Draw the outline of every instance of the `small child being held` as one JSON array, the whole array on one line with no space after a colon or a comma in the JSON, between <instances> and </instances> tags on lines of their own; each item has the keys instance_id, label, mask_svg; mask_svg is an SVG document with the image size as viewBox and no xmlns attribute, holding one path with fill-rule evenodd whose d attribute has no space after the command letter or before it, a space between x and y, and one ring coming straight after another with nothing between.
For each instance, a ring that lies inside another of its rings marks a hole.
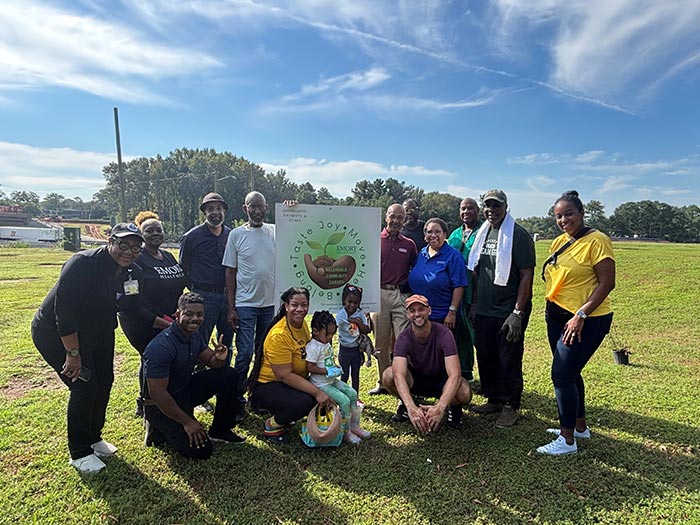
<instances>
[{"instance_id":1,"label":"small child being held","mask_svg":"<svg viewBox=\"0 0 700 525\"><path fill-rule=\"evenodd\" d=\"M306 346L306 358L307 370L310 374L310 381L339 405L344 420L345 441L354 444L370 437L371 433L364 430L360 427L361 408L357 404L357 391L337 378L343 371L336 365L331 343L337 328L336 321L331 313L325 310L314 312L311 323L312 339Z\"/></svg>"},{"instance_id":2,"label":"small child being held","mask_svg":"<svg viewBox=\"0 0 700 525\"><path fill-rule=\"evenodd\" d=\"M363 359L359 347L361 334L369 334L371 329L366 315L362 311L360 304L363 292L362 288L354 285L346 284L342 293L342 299L343 307L336 313L340 346L339 357L340 364L343 370L341 380L347 382L348 377L351 376L352 387L359 393L359 374Z\"/></svg>"}]
</instances>

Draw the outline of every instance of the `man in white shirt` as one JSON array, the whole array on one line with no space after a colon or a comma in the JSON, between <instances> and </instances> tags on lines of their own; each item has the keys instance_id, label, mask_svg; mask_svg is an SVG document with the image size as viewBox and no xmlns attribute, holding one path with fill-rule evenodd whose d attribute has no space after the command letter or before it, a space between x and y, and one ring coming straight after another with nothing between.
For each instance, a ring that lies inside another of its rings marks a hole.
<instances>
[{"instance_id":1,"label":"man in white shirt","mask_svg":"<svg viewBox=\"0 0 700 525\"><path fill-rule=\"evenodd\" d=\"M261 342L260 339L274 316L275 260L275 225L264 222L267 209L266 199L261 193L254 191L246 196L243 207L248 219L246 223L232 230L229 236L222 263L226 268L226 294L228 305L228 322L236 333L235 343L237 352L234 366L240 377L239 400L242 406L237 421L242 420L245 401L244 392L249 369L254 350Z\"/></svg>"}]
</instances>

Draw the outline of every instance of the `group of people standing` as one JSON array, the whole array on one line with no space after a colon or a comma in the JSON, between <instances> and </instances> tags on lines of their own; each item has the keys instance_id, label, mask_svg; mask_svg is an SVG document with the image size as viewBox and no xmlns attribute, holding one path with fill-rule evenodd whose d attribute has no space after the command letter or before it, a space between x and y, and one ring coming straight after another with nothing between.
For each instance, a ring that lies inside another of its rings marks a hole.
<instances>
[{"instance_id":1,"label":"group of people standing","mask_svg":"<svg viewBox=\"0 0 700 525\"><path fill-rule=\"evenodd\" d=\"M470 407L477 414L498 413L495 423L498 428L512 427L518 420L523 386L522 365L525 332L531 311L535 253L532 237L508 214L506 193L494 189L482 196L483 211L475 199L465 198L460 205L461 226L450 233L442 218L419 219L419 205L412 199L388 207L381 236L380 309L368 316L361 309L362 289L345 286L342 307L335 317L328 312L315 312L310 331L305 319L309 311L309 290L295 287L285 291L275 315L275 226L264 222L268 204L258 191L247 194L243 208L248 222L232 230L224 224L228 203L217 193L206 194L199 206L206 220L183 235L179 260L162 248L163 226L155 213L141 213L133 223L113 226L107 247L77 253L64 266L58 281L43 302L32 323L32 338L40 352L69 388L68 439L72 465L82 472L96 472L106 467L102 459L116 453L116 447L101 438L113 376L114 334L118 318L129 341L142 357L137 413L146 417L146 445L168 443L184 457L205 458L212 454L212 439L236 444L246 440L231 430L244 419L247 401L253 411L269 413L262 432L272 442L286 442L289 426L306 415L315 404L341 406L346 442L357 443L371 435L360 427L359 374L359 340L373 325L380 382L368 394L393 394L401 400L392 421L410 421L420 433L435 430L446 414L449 426L458 428L472 392L475 347L483 404ZM576 439L591 437L586 424L582 370L609 330L612 317L608 296L615 284L615 262L609 238L584 226L584 208L576 192L567 192L555 202L556 221L564 233L555 240L541 274L547 283L546 304L548 335L553 355L552 374L560 417L557 439L536 451L556 455L576 452ZM213 424L207 432L194 416L194 408L216 395ZM337 330L340 350L335 354L331 342ZM427 405L426 397L438 399Z\"/></svg>"}]
</instances>

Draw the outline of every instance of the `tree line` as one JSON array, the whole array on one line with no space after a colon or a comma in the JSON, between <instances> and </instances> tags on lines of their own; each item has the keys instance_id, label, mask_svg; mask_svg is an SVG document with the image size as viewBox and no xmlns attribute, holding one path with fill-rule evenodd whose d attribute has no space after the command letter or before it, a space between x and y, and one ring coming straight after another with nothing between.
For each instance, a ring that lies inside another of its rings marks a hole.
<instances>
[{"instance_id":1,"label":"tree line","mask_svg":"<svg viewBox=\"0 0 700 525\"><path fill-rule=\"evenodd\" d=\"M266 172L261 166L229 152L218 152L213 149L194 149L182 148L170 152L168 156L141 157L123 164L127 218L132 219L139 211L152 210L159 214L170 237L174 239L202 220L199 208L202 196L211 191L218 191L230 205L228 219L237 225L246 219L242 209L244 197L249 191L256 190L264 194L270 204L290 199L309 204L386 207L390 204L412 198L419 202L421 218L442 217L451 229L460 225L458 213L461 197L439 192L426 192L422 189L392 178L358 181L346 198L335 198L326 187L315 188L310 182L298 184L289 180L284 169L273 173ZM628 202L619 206L610 217L606 216L603 204L594 199L586 204L586 223L615 237L653 238L675 242L700 242L700 208L696 205L677 207L655 201ZM118 217L120 205L120 180L117 163L110 163L102 169L107 185L94 195L91 201L84 201L78 197L71 199L57 193L49 193L42 199L32 191L13 191L9 197L0 190L0 204L22 205L26 211L35 215L50 214L61 215L61 210L83 210L89 219ZM532 235L536 233L543 238L552 238L559 234L551 207L546 216L517 219ZM274 207L270 206L268 220L274 223Z\"/></svg>"}]
</instances>

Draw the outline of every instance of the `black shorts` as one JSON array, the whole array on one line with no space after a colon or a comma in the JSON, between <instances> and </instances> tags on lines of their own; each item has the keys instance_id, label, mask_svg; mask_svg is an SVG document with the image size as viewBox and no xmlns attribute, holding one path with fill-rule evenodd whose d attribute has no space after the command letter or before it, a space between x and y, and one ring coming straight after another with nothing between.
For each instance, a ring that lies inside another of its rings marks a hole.
<instances>
[{"instance_id":1,"label":"black shorts","mask_svg":"<svg viewBox=\"0 0 700 525\"><path fill-rule=\"evenodd\" d=\"M410 390L411 394L426 397L432 397L439 398L442 394L443 389L448 377L446 372L440 375L432 375L430 376L422 374L409 366L408 369L413 379L413 385Z\"/></svg>"}]
</instances>

